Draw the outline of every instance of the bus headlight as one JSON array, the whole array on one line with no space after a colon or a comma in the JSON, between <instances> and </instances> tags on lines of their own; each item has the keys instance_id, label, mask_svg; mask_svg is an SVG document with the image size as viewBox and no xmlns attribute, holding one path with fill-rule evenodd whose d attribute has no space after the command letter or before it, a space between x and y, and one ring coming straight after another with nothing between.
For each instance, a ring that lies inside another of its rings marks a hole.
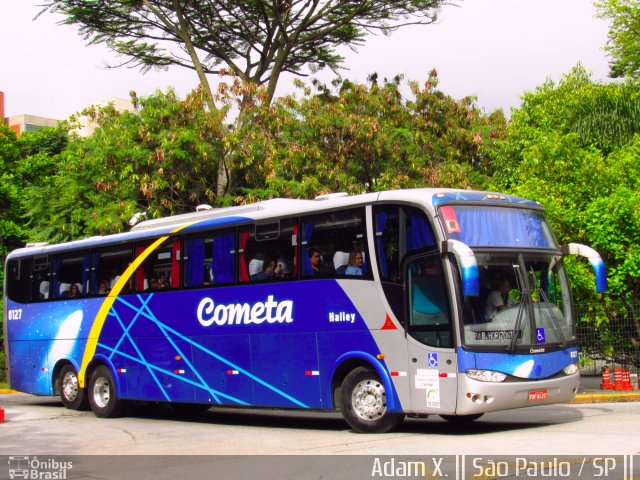
<instances>
[{"instance_id":1,"label":"bus headlight","mask_svg":"<svg viewBox=\"0 0 640 480\"><path fill-rule=\"evenodd\" d=\"M491 382L495 383L502 382L507 378L507 375L503 373L495 371L470 369L465 372L468 377L478 381L485 382Z\"/></svg>"},{"instance_id":2,"label":"bus headlight","mask_svg":"<svg viewBox=\"0 0 640 480\"><path fill-rule=\"evenodd\" d=\"M572 363L564 368L563 371L566 375L573 375L578 373L579 369L578 365L576 363Z\"/></svg>"}]
</instances>

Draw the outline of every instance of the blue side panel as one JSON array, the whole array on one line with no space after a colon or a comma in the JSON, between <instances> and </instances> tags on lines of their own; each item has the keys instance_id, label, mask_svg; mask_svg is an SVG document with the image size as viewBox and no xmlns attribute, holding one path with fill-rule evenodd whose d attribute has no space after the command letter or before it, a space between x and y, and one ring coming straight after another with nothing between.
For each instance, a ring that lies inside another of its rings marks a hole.
<instances>
[{"instance_id":1,"label":"blue side panel","mask_svg":"<svg viewBox=\"0 0 640 480\"><path fill-rule=\"evenodd\" d=\"M266 406L314 408L322 407L320 393L319 376L312 373L319 372L316 345L315 333L302 333L255 335L251 336L251 346L253 370L256 379L254 383L255 395L255 404Z\"/></svg>"},{"instance_id":2,"label":"blue side panel","mask_svg":"<svg viewBox=\"0 0 640 480\"><path fill-rule=\"evenodd\" d=\"M375 365L387 383L394 406L400 405L383 363L375 359L379 349L359 312L335 280L325 280L277 283L125 295L115 300L102 326L95 355L110 366L117 380L119 397L126 399L191 402L231 405L255 405L291 408L332 408L331 376L337 367L337 359L360 358ZM78 368L81 364L88 336L104 297L73 301L55 301L23 306L25 321L12 321L8 332L13 386L23 391L40 394L51 394L51 375L56 362L65 359Z\"/></svg>"},{"instance_id":3,"label":"blue side panel","mask_svg":"<svg viewBox=\"0 0 640 480\"><path fill-rule=\"evenodd\" d=\"M246 373L251 371L251 360L249 340L249 335L216 335L194 337L192 347L194 368L196 373L196 402L203 403L237 405L245 406L253 403L253 378Z\"/></svg>"},{"instance_id":4,"label":"blue side panel","mask_svg":"<svg viewBox=\"0 0 640 480\"><path fill-rule=\"evenodd\" d=\"M543 379L555 375L568 365L577 361L577 347L572 347L547 353L533 354L484 353L466 351L462 349L458 349L458 364L459 372L463 373L469 369L483 369L501 372L520 378L529 379Z\"/></svg>"}]
</instances>

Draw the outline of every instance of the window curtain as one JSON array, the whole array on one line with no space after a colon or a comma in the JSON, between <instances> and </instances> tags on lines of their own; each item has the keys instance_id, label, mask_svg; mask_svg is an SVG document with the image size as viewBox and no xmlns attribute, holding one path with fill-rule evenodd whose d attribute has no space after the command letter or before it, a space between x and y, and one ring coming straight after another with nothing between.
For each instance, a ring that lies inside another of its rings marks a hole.
<instances>
[{"instance_id":1,"label":"window curtain","mask_svg":"<svg viewBox=\"0 0 640 480\"><path fill-rule=\"evenodd\" d=\"M61 257L54 257L53 262L53 270L52 287L50 290L50 296L53 298L58 298L61 296L60 287L61 283L58 277L59 271L61 268L63 261Z\"/></svg>"},{"instance_id":2,"label":"window curtain","mask_svg":"<svg viewBox=\"0 0 640 480\"><path fill-rule=\"evenodd\" d=\"M187 240L185 245L187 258L185 265L185 274L187 286L194 286L204 284L205 245L205 241L201 238Z\"/></svg>"},{"instance_id":3,"label":"window curtain","mask_svg":"<svg viewBox=\"0 0 640 480\"><path fill-rule=\"evenodd\" d=\"M135 277L136 285L136 291L144 291L145 289L144 283L145 281L144 262L136 271ZM144 252L145 247L139 245L136 250L136 258Z\"/></svg>"},{"instance_id":4,"label":"window curtain","mask_svg":"<svg viewBox=\"0 0 640 480\"><path fill-rule=\"evenodd\" d=\"M90 285L89 281L90 277L90 258L88 254L83 256L82 267L82 281L81 294L87 295L89 292Z\"/></svg>"},{"instance_id":5,"label":"window curtain","mask_svg":"<svg viewBox=\"0 0 640 480\"><path fill-rule=\"evenodd\" d=\"M215 282L219 284L226 284L233 283L234 279L235 251L234 245L235 237L233 233L216 236L213 243L212 262L212 270ZM244 246L241 256L241 265L243 261L246 266L246 258L244 255ZM248 232L242 232L247 237L242 240L245 247L248 237Z\"/></svg>"},{"instance_id":6,"label":"window curtain","mask_svg":"<svg viewBox=\"0 0 640 480\"><path fill-rule=\"evenodd\" d=\"M314 224L308 223L303 225L303 235L302 244L307 246L304 251L302 260L303 272L303 276L309 276L313 275L309 254L309 243L312 237L314 228Z\"/></svg>"},{"instance_id":7,"label":"window curtain","mask_svg":"<svg viewBox=\"0 0 640 480\"><path fill-rule=\"evenodd\" d=\"M412 215L408 234L407 238L409 251L415 251L430 247L434 247L436 244L432 231L427 221L422 215Z\"/></svg>"},{"instance_id":8,"label":"window curtain","mask_svg":"<svg viewBox=\"0 0 640 480\"><path fill-rule=\"evenodd\" d=\"M239 278L241 282L248 282L250 278L249 279L248 264L247 266L246 252L245 252L248 241L249 236L249 232L241 232L241 241L239 253L239 266L240 270L239 274Z\"/></svg>"},{"instance_id":9,"label":"window curtain","mask_svg":"<svg viewBox=\"0 0 640 480\"><path fill-rule=\"evenodd\" d=\"M174 240L172 247L172 257L170 277L170 288L176 289L180 287L181 279L180 256L181 246L181 240Z\"/></svg>"}]
</instances>

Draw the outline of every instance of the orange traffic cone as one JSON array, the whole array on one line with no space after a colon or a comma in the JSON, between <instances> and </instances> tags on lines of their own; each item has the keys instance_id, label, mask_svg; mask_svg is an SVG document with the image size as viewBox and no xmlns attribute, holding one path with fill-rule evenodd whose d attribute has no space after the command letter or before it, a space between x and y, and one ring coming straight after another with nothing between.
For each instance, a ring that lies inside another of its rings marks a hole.
<instances>
[{"instance_id":1,"label":"orange traffic cone","mask_svg":"<svg viewBox=\"0 0 640 480\"><path fill-rule=\"evenodd\" d=\"M600 388L606 390L613 389L613 385L611 383L610 376L610 372L608 366L604 366L602 370L602 383L600 384Z\"/></svg>"},{"instance_id":2,"label":"orange traffic cone","mask_svg":"<svg viewBox=\"0 0 640 480\"><path fill-rule=\"evenodd\" d=\"M622 383L623 387L622 389L627 391L632 390L634 389L630 379L630 372L628 369L624 369L623 372L623 376Z\"/></svg>"},{"instance_id":3,"label":"orange traffic cone","mask_svg":"<svg viewBox=\"0 0 640 480\"><path fill-rule=\"evenodd\" d=\"M622 369L620 368L615 368L614 371L614 381L613 390L618 391L623 390L623 378Z\"/></svg>"},{"instance_id":4,"label":"orange traffic cone","mask_svg":"<svg viewBox=\"0 0 640 480\"><path fill-rule=\"evenodd\" d=\"M1 406L0 408L0 423L3 423L4 421L5 416L4 414L4 410Z\"/></svg>"}]
</instances>

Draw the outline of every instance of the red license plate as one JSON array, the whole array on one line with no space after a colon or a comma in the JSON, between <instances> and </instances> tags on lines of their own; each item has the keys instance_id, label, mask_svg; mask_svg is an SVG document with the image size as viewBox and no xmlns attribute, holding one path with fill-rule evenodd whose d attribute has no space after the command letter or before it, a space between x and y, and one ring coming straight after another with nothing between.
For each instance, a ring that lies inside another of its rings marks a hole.
<instances>
[{"instance_id":1,"label":"red license plate","mask_svg":"<svg viewBox=\"0 0 640 480\"><path fill-rule=\"evenodd\" d=\"M544 390L540 390L532 391L529 392L529 401L539 401L546 400L548 397L548 392L545 388Z\"/></svg>"}]
</instances>

